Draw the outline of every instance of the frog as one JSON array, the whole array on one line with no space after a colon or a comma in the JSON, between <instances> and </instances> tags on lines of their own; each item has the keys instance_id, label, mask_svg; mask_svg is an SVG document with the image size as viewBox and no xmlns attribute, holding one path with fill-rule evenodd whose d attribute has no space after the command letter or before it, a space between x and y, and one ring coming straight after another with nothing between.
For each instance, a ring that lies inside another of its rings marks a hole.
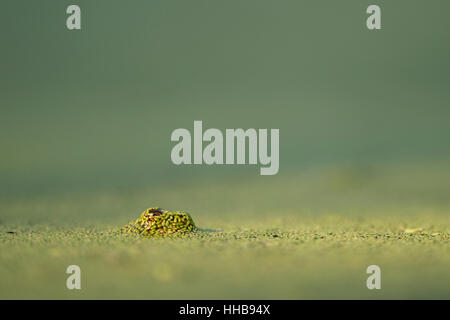
<instances>
[{"instance_id":1,"label":"frog","mask_svg":"<svg viewBox=\"0 0 450 320\"><path fill-rule=\"evenodd\" d=\"M196 225L189 213L182 211L171 211L158 207L152 207L154 208L149 208L144 211L137 220L131 222L120 229L121 233L129 234L133 234L145 237L158 237L172 235L179 235L197 231Z\"/></svg>"}]
</instances>

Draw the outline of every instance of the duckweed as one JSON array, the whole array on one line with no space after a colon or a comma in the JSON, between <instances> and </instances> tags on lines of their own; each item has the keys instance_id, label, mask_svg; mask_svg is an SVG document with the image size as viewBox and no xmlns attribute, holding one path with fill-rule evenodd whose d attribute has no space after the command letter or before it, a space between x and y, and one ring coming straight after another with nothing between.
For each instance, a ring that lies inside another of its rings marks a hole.
<instances>
[{"instance_id":1,"label":"duckweed","mask_svg":"<svg viewBox=\"0 0 450 320\"><path fill-rule=\"evenodd\" d=\"M167 235L184 234L196 231L196 227L192 218L188 213L181 211L169 211L158 207L145 210L137 220L130 223L121 228L121 232L123 233L139 235L144 237L167 236Z\"/></svg>"}]
</instances>

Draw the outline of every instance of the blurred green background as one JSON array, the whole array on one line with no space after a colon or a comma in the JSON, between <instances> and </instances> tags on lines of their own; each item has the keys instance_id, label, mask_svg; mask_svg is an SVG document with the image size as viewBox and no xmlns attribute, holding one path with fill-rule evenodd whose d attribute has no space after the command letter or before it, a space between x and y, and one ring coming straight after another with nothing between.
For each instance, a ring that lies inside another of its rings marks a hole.
<instances>
[{"instance_id":1,"label":"blurred green background","mask_svg":"<svg viewBox=\"0 0 450 320\"><path fill-rule=\"evenodd\" d=\"M265 0L117 1L3 0L0 6L0 273L0 298L61 297L112 298L448 298L450 187L450 2L446 0L418 1L304 0ZM202 120L204 128L280 128L280 172L275 176L259 176L259 166L174 166L170 159L170 133L177 128L192 129L194 120ZM123 241L103 234L137 217L145 208L156 205L189 211L200 227L221 232L202 234L191 242ZM80 262L91 280L80 294L65 290L65 266ZM366 266L375 262L387 267L386 290L378 295L364 288ZM371 4L381 5L383 29L370 32L366 27L366 8ZM67 5L78 4L82 12L82 31L66 30ZM417 238L403 238L407 227L425 229ZM271 231L280 233L279 243L271 238ZM256 231L256 241L248 229ZM17 237L4 232L17 231Z\"/></svg>"},{"instance_id":2,"label":"blurred green background","mask_svg":"<svg viewBox=\"0 0 450 320\"><path fill-rule=\"evenodd\" d=\"M3 195L139 186L167 179L175 181L201 175L210 177L258 175L257 166L174 166L170 160L170 134L177 127L192 129L194 120L203 120L205 128L280 128L280 176L289 175L289 171L324 164L449 159L450 80L449 1L375 1L382 7L382 31L369 31L365 26L367 6L374 1L133 1L75 1L82 9L82 31L68 31L65 26L66 10L71 1L7 1L2 2L0 13L1 61L0 190ZM261 177L262 184L274 177Z\"/></svg>"}]
</instances>

